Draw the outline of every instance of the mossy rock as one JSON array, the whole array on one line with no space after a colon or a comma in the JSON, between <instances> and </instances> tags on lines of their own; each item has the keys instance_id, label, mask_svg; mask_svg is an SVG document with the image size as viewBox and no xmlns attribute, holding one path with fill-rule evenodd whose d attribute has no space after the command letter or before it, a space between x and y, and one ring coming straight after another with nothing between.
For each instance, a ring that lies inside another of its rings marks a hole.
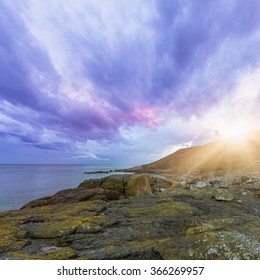
<instances>
[{"instance_id":1,"label":"mossy rock","mask_svg":"<svg viewBox=\"0 0 260 280\"><path fill-rule=\"evenodd\" d=\"M204 224L194 227L188 228L187 231L187 235L192 235L201 233L211 231L216 229L217 228L212 225L207 223L204 223Z\"/></svg>"},{"instance_id":2,"label":"mossy rock","mask_svg":"<svg viewBox=\"0 0 260 280\"><path fill-rule=\"evenodd\" d=\"M188 236L189 235L193 235L205 232L209 232L218 230L222 229L227 229L231 226L232 227L234 227L234 225L240 225L241 223L241 219L237 218L232 218L226 217L228 218L211 218L207 220L207 222L201 224L194 227L189 227L186 232Z\"/></svg>"},{"instance_id":3,"label":"mossy rock","mask_svg":"<svg viewBox=\"0 0 260 280\"><path fill-rule=\"evenodd\" d=\"M76 232L77 228L82 224L82 217L77 217L73 218L67 219L63 221L53 222L47 222L42 224L38 227L30 232L30 235L35 238L53 238L71 234L75 232Z\"/></svg>"},{"instance_id":4,"label":"mossy rock","mask_svg":"<svg viewBox=\"0 0 260 280\"><path fill-rule=\"evenodd\" d=\"M17 223L15 222L10 221L6 220L2 220L0 226L0 237L18 238L23 238L26 236L26 232L25 232L17 227Z\"/></svg>"},{"instance_id":5,"label":"mossy rock","mask_svg":"<svg viewBox=\"0 0 260 280\"><path fill-rule=\"evenodd\" d=\"M197 210L196 209L187 203L184 202L167 200L167 201L159 203L154 204L149 207L135 208L130 209L128 213L129 218L130 217L141 217L150 216L154 219L156 218L160 218L173 217L181 215L190 214Z\"/></svg>"},{"instance_id":6,"label":"mossy rock","mask_svg":"<svg viewBox=\"0 0 260 280\"><path fill-rule=\"evenodd\" d=\"M2 238L1 236L0 241L0 253L2 253L6 251L14 251L22 249L22 248L28 244L28 241L24 240L18 240L13 238L7 237Z\"/></svg>"},{"instance_id":7,"label":"mossy rock","mask_svg":"<svg viewBox=\"0 0 260 280\"><path fill-rule=\"evenodd\" d=\"M114 219L108 216L90 216L92 217L87 217L82 220L82 224L78 227L77 232L78 233L95 233L99 232L103 230L103 227L108 227L113 225L117 223L117 220Z\"/></svg>"},{"instance_id":8,"label":"mossy rock","mask_svg":"<svg viewBox=\"0 0 260 280\"><path fill-rule=\"evenodd\" d=\"M150 239L152 240L147 240L138 242L136 241L129 242L128 241L127 246L134 247L135 249L139 249L140 250L148 248L152 248L157 244L159 244L159 240Z\"/></svg>"},{"instance_id":9,"label":"mossy rock","mask_svg":"<svg viewBox=\"0 0 260 280\"><path fill-rule=\"evenodd\" d=\"M124 179L122 177L118 176L110 176L106 178L105 178L102 183L101 186L103 189L107 190L116 189L120 189L118 190L123 191L124 185Z\"/></svg>"},{"instance_id":10,"label":"mossy rock","mask_svg":"<svg viewBox=\"0 0 260 280\"><path fill-rule=\"evenodd\" d=\"M150 186L149 179L147 175L139 174L135 174L131 176L130 176L128 180L127 179L126 191L125 189L126 196L133 196L148 195L152 194L151 188Z\"/></svg>"},{"instance_id":11,"label":"mossy rock","mask_svg":"<svg viewBox=\"0 0 260 280\"><path fill-rule=\"evenodd\" d=\"M0 253L5 251L14 250L18 250L23 247L29 242L22 240L20 240L26 237L26 232L22 230L17 227L17 222L13 221L8 222L7 218L5 219L1 219L0 230Z\"/></svg>"},{"instance_id":12,"label":"mossy rock","mask_svg":"<svg viewBox=\"0 0 260 280\"><path fill-rule=\"evenodd\" d=\"M58 205L37 207L28 209L24 209L17 211L13 211L2 215L0 227L0 235L1 239L0 246L1 251L11 250L14 246L18 249L26 244L26 242L18 239L24 239L28 233L30 237L39 238L53 238L73 234L83 223L90 223L84 228L90 232L97 232L102 230L102 226L109 226L115 223L114 219L111 219L106 216L95 216L96 213L104 208L104 202L98 201L86 201L88 202L72 203L69 208L67 205ZM33 217L37 217L36 222L31 218ZM83 215L88 211L88 216ZM18 228L19 225L22 229Z\"/></svg>"},{"instance_id":13,"label":"mossy rock","mask_svg":"<svg viewBox=\"0 0 260 280\"><path fill-rule=\"evenodd\" d=\"M24 260L28 259L29 256L27 252L21 251L14 251L16 252L11 252L7 253L6 258L8 260Z\"/></svg>"},{"instance_id":14,"label":"mossy rock","mask_svg":"<svg viewBox=\"0 0 260 280\"><path fill-rule=\"evenodd\" d=\"M88 222L81 224L77 229L77 233L97 233L101 231L102 231L102 227L96 224L92 223L89 223Z\"/></svg>"},{"instance_id":15,"label":"mossy rock","mask_svg":"<svg viewBox=\"0 0 260 280\"><path fill-rule=\"evenodd\" d=\"M88 211L88 215L94 215L100 211L104 208L104 202L98 201L83 201L85 202L71 203L69 207L67 206L69 205L63 205L59 207L55 206L56 207L52 209L56 210L52 212L49 217L49 220L58 220L56 221L62 220L60 221L73 217L77 217L83 213Z\"/></svg>"},{"instance_id":16,"label":"mossy rock","mask_svg":"<svg viewBox=\"0 0 260 280\"><path fill-rule=\"evenodd\" d=\"M139 259L141 255L142 256L148 256L144 258L146 259L150 259L150 258L154 259L154 248L168 241L168 239L150 239L152 240L138 241L133 241L125 243L124 246L123 246L119 244L109 244L105 246L103 250L104 256L114 259L116 256L116 260L117 258L126 259ZM157 257L156 257L155 259L161 259Z\"/></svg>"},{"instance_id":17,"label":"mossy rock","mask_svg":"<svg viewBox=\"0 0 260 280\"><path fill-rule=\"evenodd\" d=\"M123 179L119 176L110 176L103 181L101 186L104 190L104 194L105 194L107 200L117 200L124 195L124 185L125 183Z\"/></svg>"},{"instance_id":18,"label":"mossy rock","mask_svg":"<svg viewBox=\"0 0 260 280\"><path fill-rule=\"evenodd\" d=\"M77 257L77 253L72 248L68 247L63 247L65 248L60 248L52 252L48 253L44 255L40 255L39 258L39 259L54 260L64 260L75 259ZM36 259L38 259L38 256L35 256Z\"/></svg>"},{"instance_id":19,"label":"mossy rock","mask_svg":"<svg viewBox=\"0 0 260 280\"><path fill-rule=\"evenodd\" d=\"M259 237L260 235L260 224L259 220L257 220L249 222L244 225L245 229L248 233L252 233L254 235Z\"/></svg>"},{"instance_id":20,"label":"mossy rock","mask_svg":"<svg viewBox=\"0 0 260 280\"><path fill-rule=\"evenodd\" d=\"M103 215L105 216L93 216L84 218L85 223L86 222L93 223L99 225L103 227L108 227L113 225L119 222L114 218L107 216Z\"/></svg>"},{"instance_id":21,"label":"mossy rock","mask_svg":"<svg viewBox=\"0 0 260 280\"><path fill-rule=\"evenodd\" d=\"M105 202L98 200L94 200L92 201L86 201L62 205L50 205L38 207L31 208L27 208L20 210L22 212L28 214L26 215L30 214L30 216L36 215L43 219L45 221L61 221L71 217L81 215L81 213L87 212L91 215L94 215L102 210L105 206Z\"/></svg>"}]
</instances>

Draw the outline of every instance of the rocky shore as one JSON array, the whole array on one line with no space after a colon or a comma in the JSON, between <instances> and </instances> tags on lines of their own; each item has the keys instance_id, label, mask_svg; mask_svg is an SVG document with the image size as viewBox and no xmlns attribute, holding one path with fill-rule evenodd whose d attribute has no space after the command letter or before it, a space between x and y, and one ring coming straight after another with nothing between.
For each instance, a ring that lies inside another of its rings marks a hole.
<instances>
[{"instance_id":1,"label":"rocky shore","mask_svg":"<svg viewBox=\"0 0 260 280\"><path fill-rule=\"evenodd\" d=\"M8 211L0 213L0 259L260 259L260 179L259 172L245 172L236 170L225 172L215 172L182 174L172 170L151 170L142 174L139 169L138 174L113 175L102 179L85 180L77 188L60 191L54 195L38 199L28 203L21 210Z\"/></svg>"}]
</instances>

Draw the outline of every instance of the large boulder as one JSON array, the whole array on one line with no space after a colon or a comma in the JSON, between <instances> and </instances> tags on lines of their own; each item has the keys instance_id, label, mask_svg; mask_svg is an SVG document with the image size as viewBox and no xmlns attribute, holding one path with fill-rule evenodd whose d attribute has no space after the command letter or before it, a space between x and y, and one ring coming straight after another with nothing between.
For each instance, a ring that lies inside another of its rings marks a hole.
<instances>
[{"instance_id":1,"label":"large boulder","mask_svg":"<svg viewBox=\"0 0 260 280\"><path fill-rule=\"evenodd\" d=\"M126 196L133 196L148 195L152 194L148 176L144 174L135 174L131 176L128 178L127 183L125 191Z\"/></svg>"},{"instance_id":2,"label":"large boulder","mask_svg":"<svg viewBox=\"0 0 260 280\"><path fill-rule=\"evenodd\" d=\"M106 200L117 200L124 195L124 186L125 182L123 178L119 176L111 176L107 178L106 178L101 185L102 189L104 189L104 193Z\"/></svg>"}]
</instances>

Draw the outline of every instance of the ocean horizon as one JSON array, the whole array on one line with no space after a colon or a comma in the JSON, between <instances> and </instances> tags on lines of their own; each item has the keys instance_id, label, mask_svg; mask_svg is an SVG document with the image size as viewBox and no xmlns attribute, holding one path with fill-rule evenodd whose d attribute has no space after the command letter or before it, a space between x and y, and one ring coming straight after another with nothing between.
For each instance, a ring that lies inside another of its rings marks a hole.
<instances>
[{"instance_id":1,"label":"ocean horizon","mask_svg":"<svg viewBox=\"0 0 260 280\"><path fill-rule=\"evenodd\" d=\"M0 211L17 210L30 201L38 198L54 194L62 189L73 188L77 187L81 182L87 179L96 179L105 177L114 174L118 174L118 172L114 172L109 174L84 174L84 172L107 171L128 168L132 166L119 164L0 164Z\"/></svg>"}]
</instances>

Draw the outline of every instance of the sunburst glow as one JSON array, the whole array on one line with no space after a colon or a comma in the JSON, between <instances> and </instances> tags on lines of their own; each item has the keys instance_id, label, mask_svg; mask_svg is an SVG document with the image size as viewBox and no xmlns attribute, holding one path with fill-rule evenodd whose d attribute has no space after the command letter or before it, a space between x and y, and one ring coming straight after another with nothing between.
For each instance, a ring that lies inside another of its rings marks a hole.
<instances>
[{"instance_id":1,"label":"sunburst glow","mask_svg":"<svg viewBox=\"0 0 260 280\"><path fill-rule=\"evenodd\" d=\"M250 131L250 126L245 124L246 123L235 123L235 124L227 126L225 126L221 132L221 137L224 139L228 139L232 138L233 139L237 139L241 138L244 134Z\"/></svg>"},{"instance_id":2,"label":"sunburst glow","mask_svg":"<svg viewBox=\"0 0 260 280\"><path fill-rule=\"evenodd\" d=\"M216 138L222 139L223 140L228 139L237 140L241 139L242 141L243 135L244 135L251 131L256 129L257 127L256 119L251 116L247 114L243 116L239 116L238 112L236 112L236 117L232 116L233 117L228 117L227 113L224 118L222 115L222 118L214 121L212 121L212 128L214 127L216 130L215 134ZM210 119L211 121L215 116L215 120L217 118L214 114L212 118L212 115Z\"/></svg>"}]
</instances>

